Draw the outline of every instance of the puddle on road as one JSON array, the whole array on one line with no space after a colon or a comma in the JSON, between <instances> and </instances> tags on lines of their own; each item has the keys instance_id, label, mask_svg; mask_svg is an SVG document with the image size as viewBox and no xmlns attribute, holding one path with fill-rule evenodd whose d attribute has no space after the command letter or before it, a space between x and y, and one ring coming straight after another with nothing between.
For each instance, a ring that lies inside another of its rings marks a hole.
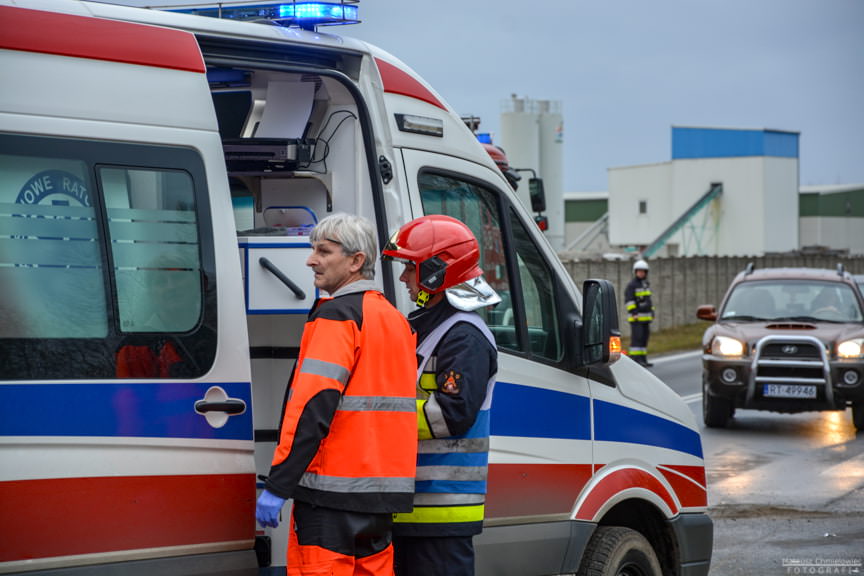
<instances>
[{"instance_id":1,"label":"puddle on road","mask_svg":"<svg viewBox=\"0 0 864 576\"><path fill-rule=\"evenodd\" d=\"M706 469L709 485L719 482L728 478L734 477L771 461L774 459L774 455L755 453L738 449L733 449L729 448L716 454L712 454L706 463Z\"/></svg>"}]
</instances>

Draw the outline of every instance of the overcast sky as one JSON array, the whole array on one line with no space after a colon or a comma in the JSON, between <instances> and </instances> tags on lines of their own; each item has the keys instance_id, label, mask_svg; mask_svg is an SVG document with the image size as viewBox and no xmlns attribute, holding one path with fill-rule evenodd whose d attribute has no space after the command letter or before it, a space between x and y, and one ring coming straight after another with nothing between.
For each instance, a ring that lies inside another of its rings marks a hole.
<instances>
[{"instance_id":1,"label":"overcast sky","mask_svg":"<svg viewBox=\"0 0 864 576\"><path fill-rule=\"evenodd\" d=\"M460 114L480 115L483 130L498 133L502 105L512 94L537 100L560 100L564 119L564 192L606 190L609 167L670 161L672 125L788 130L800 133L800 184L864 184L864 0L497 0L434 0L423 3L413 0L367 0L360 3L361 25L346 27L344 34L367 40L396 55L428 80Z\"/></svg>"},{"instance_id":2,"label":"overcast sky","mask_svg":"<svg viewBox=\"0 0 864 576\"><path fill-rule=\"evenodd\" d=\"M607 168L670 161L672 125L800 131L800 185L864 184L864 0L484 0L364 0L359 4L361 24L330 30L366 40L394 54L424 77L460 114L481 116L483 131L498 133L502 106L513 94L530 99L560 101L564 122L564 192L607 190ZM129 5L147 0L122 0Z\"/></svg>"}]
</instances>

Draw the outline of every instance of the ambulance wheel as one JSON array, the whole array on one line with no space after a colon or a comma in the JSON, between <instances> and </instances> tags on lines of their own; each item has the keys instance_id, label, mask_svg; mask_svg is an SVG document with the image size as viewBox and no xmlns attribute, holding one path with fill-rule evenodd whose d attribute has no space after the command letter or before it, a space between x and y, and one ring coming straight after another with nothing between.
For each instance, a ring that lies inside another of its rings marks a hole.
<instances>
[{"instance_id":1,"label":"ambulance wheel","mask_svg":"<svg viewBox=\"0 0 864 576\"><path fill-rule=\"evenodd\" d=\"M734 413L734 407L729 399L719 396L714 396L709 393L707 383L703 381L702 400L703 416L703 420L706 426L710 428L725 428Z\"/></svg>"},{"instance_id":2,"label":"ambulance wheel","mask_svg":"<svg viewBox=\"0 0 864 576\"><path fill-rule=\"evenodd\" d=\"M612 526L599 526L592 536L585 550L577 576L662 576L661 567L654 551L647 539L638 532L628 528Z\"/></svg>"}]
</instances>

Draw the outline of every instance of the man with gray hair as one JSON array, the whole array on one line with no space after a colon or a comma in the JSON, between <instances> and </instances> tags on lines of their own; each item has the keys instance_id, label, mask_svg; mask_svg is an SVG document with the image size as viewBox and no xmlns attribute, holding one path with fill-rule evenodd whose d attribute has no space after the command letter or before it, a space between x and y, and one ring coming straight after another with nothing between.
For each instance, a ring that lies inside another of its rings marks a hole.
<instances>
[{"instance_id":1,"label":"man with gray hair","mask_svg":"<svg viewBox=\"0 0 864 576\"><path fill-rule=\"evenodd\" d=\"M373 227L368 220L354 215L334 214L322 220L309 235L313 250L306 263L313 270L315 286L329 294L314 303L303 332L300 349L283 408L278 444L274 452L270 474L257 503L256 516L262 526L277 527L282 506L289 497L294 499L287 555L288 576L317 573L344 576L355 574L393 575L392 514L412 510L417 445L415 395L416 370L415 339L405 317L387 301L372 283L377 249Z\"/></svg>"}]
</instances>

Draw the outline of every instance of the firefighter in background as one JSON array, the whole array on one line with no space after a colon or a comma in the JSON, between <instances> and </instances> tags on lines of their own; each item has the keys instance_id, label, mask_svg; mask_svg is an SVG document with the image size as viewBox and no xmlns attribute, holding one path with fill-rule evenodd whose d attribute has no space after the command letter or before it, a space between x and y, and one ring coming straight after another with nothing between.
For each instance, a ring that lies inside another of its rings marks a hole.
<instances>
[{"instance_id":1,"label":"firefighter in background","mask_svg":"<svg viewBox=\"0 0 864 576\"><path fill-rule=\"evenodd\" d=\"M514 191L518 189L518 184L521 179L521 175L509 165L509 161L503 149L496 145L492 144L482 143L484 148L501 171Z\"/></svg>"},{"instance_id":2,"label":"firefighter in background","mask_svg":"<svg viewBox=\"0 0 864 576\"><path fill-rule=\"evenodd\" d=\"M306 263L314 272L314 286L330 294L315 301L304 328L299 352L283 408L278 444L274 453L270 475L257 502L256 517L262 526L277 527L282 507L288 498L294 498L287 555L287 575L294 576L312 574L393 576L392 514L412 510L416 456L415 339L405 317L386 300L372 282L377 252L374 231L368 220L353 215L335 214L321 220L309 236L313 250Z\"/></svg>"},{"instance_id":3,"label":"firefighter in background","mask_svg":"<svg viewBox=\"0 0 864 576\"><path fill-rule=\"evenodd\" d=\"M396 233L383 252L384 256L405 263L400 279L405 284L411 298L420 308L409 315L409 321L417 334L417 429L418 447L416 491L413 512L396 515L393 530L397 576L470 576L474 574L473 536L482 531L487 475L491 400L497 367L497 349L492 334L475 310L501 302L499 296L483 279L480 267L478 242L468 227L458 220L445 215L429 215L410 221Z\"/></svg>"},{"instance_id":4,"label":"firefighter in background","mask_svg":"<svg viewBox=\"0 0 864 576\"><path fill-rule=\"evenodd\" d=\"M650 284L647 278L649 270L649 266L645 260L640 259L634 263L633 268L634 277L628 284L625 290L625 305L631 332L629 355L633 360L646 367L652 366L647 357L647 349L650 333L650 324L654 318L654 309Z\"/></svg>"}]
</instances>

